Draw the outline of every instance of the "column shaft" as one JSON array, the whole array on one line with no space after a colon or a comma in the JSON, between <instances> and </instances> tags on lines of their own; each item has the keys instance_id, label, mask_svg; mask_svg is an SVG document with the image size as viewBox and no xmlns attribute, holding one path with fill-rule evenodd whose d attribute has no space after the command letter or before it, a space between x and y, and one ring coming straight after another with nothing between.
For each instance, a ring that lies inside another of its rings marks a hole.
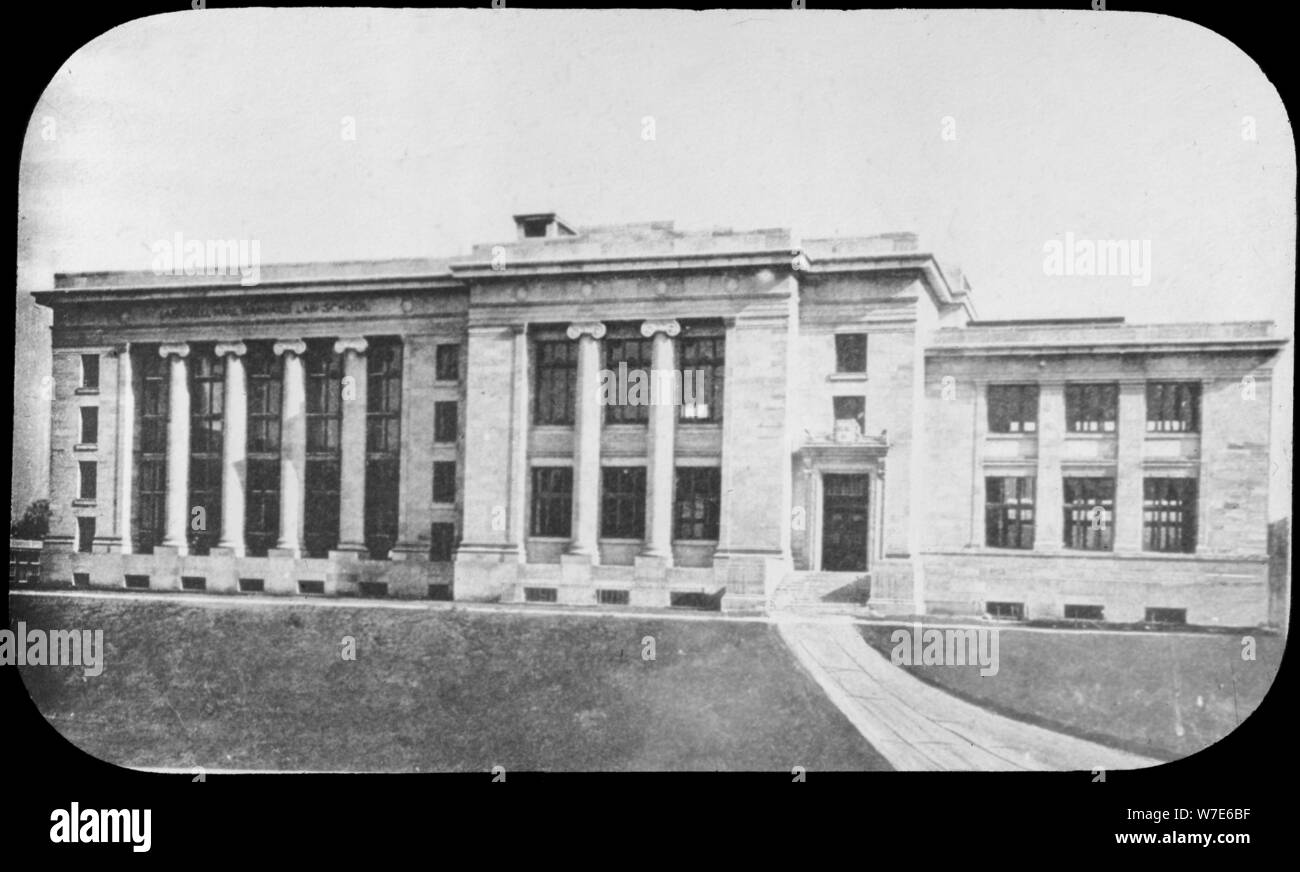
<instances>
[{"instance_id":1,"label":"column shaft","mask_svg":"<svg viewBox=\"0 0 1300 872\"><path fill-rule=\"evenodd\" d=\"M188 553L189 492L190 422L190 400L186 356L189 350L187 345L162 345L159 352L169 361L169 384L166 523L166 531L162 545L176 549L181 554Z\"/></svg>"},{"instance_id":2,"label":"column shaft","mask_svg":"<svg viewBox=\"0 0 1300 872\"><path fill-rule=\"evenodd\" d=\"M1062 470L1061 462L1063 450L1065 418L1064 385L1059 382L1045 382L1040 384L1040 401L1038 427L1038 458L1035 497L1035 534L1034 549L1038 551L1058 551L1063 549L1063 518L1064 512Z\"/></svg>"},{"instance_id":3,"label":"column shaft","mask_svg":"<svg viewBox=\"0 0 1300 872\"><path fill-rule=\"evenodd\" d=\"M366 551L365 538L366 422L367 402L367 361L364 353L367 347L366 339L349 339L336 342L336 350L344 354L343 374L344 378L341 431L341 474L340 487L339 550L361 552Z\"/></svg>"},{"instance_id":4,"label":"column shaft","mask_svg":"<svg viewBox=\"0 0 1300 872\"><path fill-rule=\"evenodd\" d=\"M571 325L567 334L578 341L578 357L575 418L572 539L569 554L590 557L593 564L599 562L598 535L601 424L603 415L599 397L600 339L605 333L604 324Z\"/></svg>"},{"instance_id":5,"label":"column shaft","mask_svg":"<svg viewBox=\"0 0 1300 872\"><path fill-rule=\"evenodd\" d=\"M648 418L648 456L646 522L646 540L643 556L661 558L670 566L672 562L672 526L674 491L675 431L678 408L674 390L676 368L673 337L681 331L677 321L645 322L640 329L643 335L652 337L651 405Z\"/></svg>"},{"instance_id":6,"label":"column shaft","mask_svg":"<svg viewBox=\"0 0 1300 872\"><path fill-rule=\"evenodd\" d=\"M131 345L127 342L118 354L118 375L117 468L117 517L116 534L119 538L121 554L129 554L133 552L132 504L133 488L135 401Z\"/></svg>"},{"instance_id":7,"label":"column shaft","mask_svg":"<svg viewBox=\"0 0 1300 872\"><path fill-rule=\"evenodd\" d=\"M277 342L274 347L275 353L283 355L283 382L281 403L280 480L280 530L276 548L294 557L301 556L304 518L306 447L305 380L302 356L306 350L305 342L299 340L295 342Z\"/></svg>"},{"instance_id":8,"label":"column shaft","mask_svg":"<svg viewBox=\"0 0 1300 872\"><path fill-rule=\"evenodd\" d=\"M1145 400L1145 381L1120 382L1118 403L1116 482L1115 486L1113 546L1115 551L1140 551L1142 546L1143 510L1144 489L1142 459L1145 436L1146 417Z\"/></svg>"},{"instance_id":9,"label":"column shaft","mask_svg":"<svg viewBox=\"0 0 1300 872\"><path fill-rule=\"evenodd\" d=\"M246 381L242 355L246 353L246 346L241 342L231 343L217 343L215 350L217 355L225 358L225 387L223 427L222 490L222 514L219 547L231 549L237 557L245 554L244 530L245 522L245 490L247 439L247 398Z\"/></svg>"}]
</instances>

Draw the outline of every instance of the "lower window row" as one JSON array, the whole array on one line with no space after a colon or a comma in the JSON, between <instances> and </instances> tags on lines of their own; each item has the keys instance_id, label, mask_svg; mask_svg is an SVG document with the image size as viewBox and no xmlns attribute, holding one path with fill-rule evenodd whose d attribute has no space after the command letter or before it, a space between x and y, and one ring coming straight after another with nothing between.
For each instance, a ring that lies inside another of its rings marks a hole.
<instances>
[{"instance_id":1,"label":"lower window row","mask_svg":"<svg viewBox=\"0 0 1300 872\"><path fill-rule=\"evenodd\" d=\"M673 510L673 539L715 541L718 537L720 494L720 469L716 467L680 467L675 470L675 486ZM603 538L645 539L646 467L603 467L601 472L599 536ZM533 467L531 478L530 535L566 538L571 536L573 488L573 469L569 467Z\"/></svg>"}]
</instances>

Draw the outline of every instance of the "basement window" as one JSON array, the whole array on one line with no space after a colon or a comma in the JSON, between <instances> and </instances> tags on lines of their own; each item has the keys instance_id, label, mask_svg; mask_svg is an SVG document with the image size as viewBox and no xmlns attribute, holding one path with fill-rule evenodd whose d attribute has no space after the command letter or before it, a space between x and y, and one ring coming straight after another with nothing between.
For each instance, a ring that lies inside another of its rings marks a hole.
<instances>
[{"instance_id":1,"label":"basement window","mask_svg":"<svg viewBox=\"0 0 1300 872\"><path fill-rule=\"evenodd\" d=\"M148 589L150 585L150 579L148 575L141 575L127 574L124 578L124 584L127 589Z\"/></svg>"},{"instance_id":2,"label":"basement window","mask_svg":"<svg viewBox=\"0 0 1300 872\"><path fill-rule=\"evenodd\" d=\"M206 577L184 576L181 579L181 589L184 591L192 591L201 592L206 590Z\"/></svg>"},{"instance_id":3,"label":"basement window","mask_svg":"<svg viewBox=\"0 0 1300 872\"><path fill-rule=\"evenodd\" d=\"M74 587L88 587L90 584L90 577L89 573L81 572L73 572L73 583Z\"/></svg>"},{"instance_id":4,"label":"basement window","mask_svg":"<svg viewBox=\"0 0 1300 872\"><path fill-rule=\"evenodd\" d=\"M1071 605L1067 604L1064 608L1064 615L1066 619L1075 620L1104 621L1104 610L1102 606L1096 605Z\"/></svg>"},{"instance_id":5,"label":"basement window","mask_svg":"<svg viewBox=\"0 0 1300 872\"><path fill-rule=\"evenodd\" d=\"M605 589L597 589L597 602L601 605L629 605L629 591L625 590Z\"/></svg>"},{"instance_id":6,"label":"basement window","mask_svg":"<svg viewBox=\"0 0 1300 872\"><path fill-rule=\"evenodd\" d=\"M238 582L238 588L240 592L259 593L264 592L264 580L257 578L240 578Z\"/></svg>"},{"instance_id":7,"label":"basement window","mask_svg":"<svg viewBox=\"0 0 1300 872\"><path fill-rule=\"evenodd\" d=\"M681 592L677 593L670 593L670 607L706 610L720 610L720 598L701 592Z\"/></svg>"},{"instance_id":8,"label":"basement window","mask_svg":"<svg viewBox=\"0 0 1300 872\"><path fill-rule=\"evenodd\" d=\"M536 602L553 603L557 602L557 592L556 588L525 587L524 594L526 602Z\"/></svg>"},{"instance_id":9,"label":"basement window","mask_svg":"<svg viewBox=\"0 0 1300 872\"><path fill-rule=\"evenodd\" d=\"M358 586L359 594L363 597L383 598L388 596L388 584L381 582L360 582Z\"/></svg>"},{"instance_id":10,"label":"basement window","mask_svg":"<svg viewBox=\"0 0 1300 872\"><path fill-rule=\"evenodd\" d=\"M1145 612L1145 622L1151 624L1176 625L1186 625L1186 609L1168 608L1147 608Z\"/></svg>"},{"instance_id":11,"label":"basement window","mask_svg":"<svg viewBox=\"0 0 1300 872\"><path fill-rule=\"evenodd\" d=\"M1024 604L1016 602L990 602L986 602L986 612L988 616L999 619L1018 620L1024 620Z\"/></svg>"},{"instance_id":12,"label":"basement window","mask_svg":"<svg viewBox=\"0 0 1300 872\"><path fill-rule=\"evenodd\" d=\"M325 591L323 580L300 580L298 583L299 593L306 595L323 595Z\"/></svg>"},{"instance_id":13,"label":"basement window","mask_svg":"<svg viewBox=\"0 0 1300 872\"><path fill-rule=\"evenodd\" d=\"M427 585L427 591L428 599L436 601L453 601L452 589L452 585L445 583L436 583Z\"/></svg>"}]
</instances>

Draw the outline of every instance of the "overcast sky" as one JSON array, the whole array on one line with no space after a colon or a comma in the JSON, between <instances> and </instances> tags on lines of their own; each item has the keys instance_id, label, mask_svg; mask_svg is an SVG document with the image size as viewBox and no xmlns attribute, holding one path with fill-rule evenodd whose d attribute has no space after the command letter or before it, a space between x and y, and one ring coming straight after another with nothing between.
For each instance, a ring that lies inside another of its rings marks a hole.
<instances>
[{"instance_id":1,"label":"overcast sky","mask_svg":"<svg viewBox=\"0 0 1300 872\"><path fill-rule=\"evenodd\" d=\"M1282 103L1258 66L1227 40L1195 24L1157 15L1117 12L577 12L256 9L174 13L129 23L95 40L66 61L31 119L21 171L18 290L50 287L54 271L150 268L153 241L173 237L258 239L263 262L453 255L512 234L512 212L554 210L577 225L670 219L683 228L788 226L803 237L915 230L940 259L967 271L982 318L1117 314L1136 320L1272 319L1292 332L1295 216L1295 145ZM1079 239L1150 240L1150 286L1135 287L1130 278L1045 276L1044 245L1068 233ZM355 141L341 135L348 117L355 120Z\"/></svg>"}]
</instances>

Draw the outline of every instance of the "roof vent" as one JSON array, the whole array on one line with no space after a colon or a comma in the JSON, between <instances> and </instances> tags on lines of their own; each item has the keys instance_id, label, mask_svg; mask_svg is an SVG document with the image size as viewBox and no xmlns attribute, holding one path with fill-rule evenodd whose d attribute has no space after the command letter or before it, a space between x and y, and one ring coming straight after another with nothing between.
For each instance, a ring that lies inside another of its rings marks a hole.
<instances>
[{"instance_id":1,"label":"roof vent","mask_svg":"<svg viewBox=\"0 0 1300 872\"><path fill-rule=\"evenodd\" d=\"M518 239L533 238L553 238L563 236L575 236L575 232L553 212L517 214L513 216L516 226Z\"/></svg>"}]
</instances>

